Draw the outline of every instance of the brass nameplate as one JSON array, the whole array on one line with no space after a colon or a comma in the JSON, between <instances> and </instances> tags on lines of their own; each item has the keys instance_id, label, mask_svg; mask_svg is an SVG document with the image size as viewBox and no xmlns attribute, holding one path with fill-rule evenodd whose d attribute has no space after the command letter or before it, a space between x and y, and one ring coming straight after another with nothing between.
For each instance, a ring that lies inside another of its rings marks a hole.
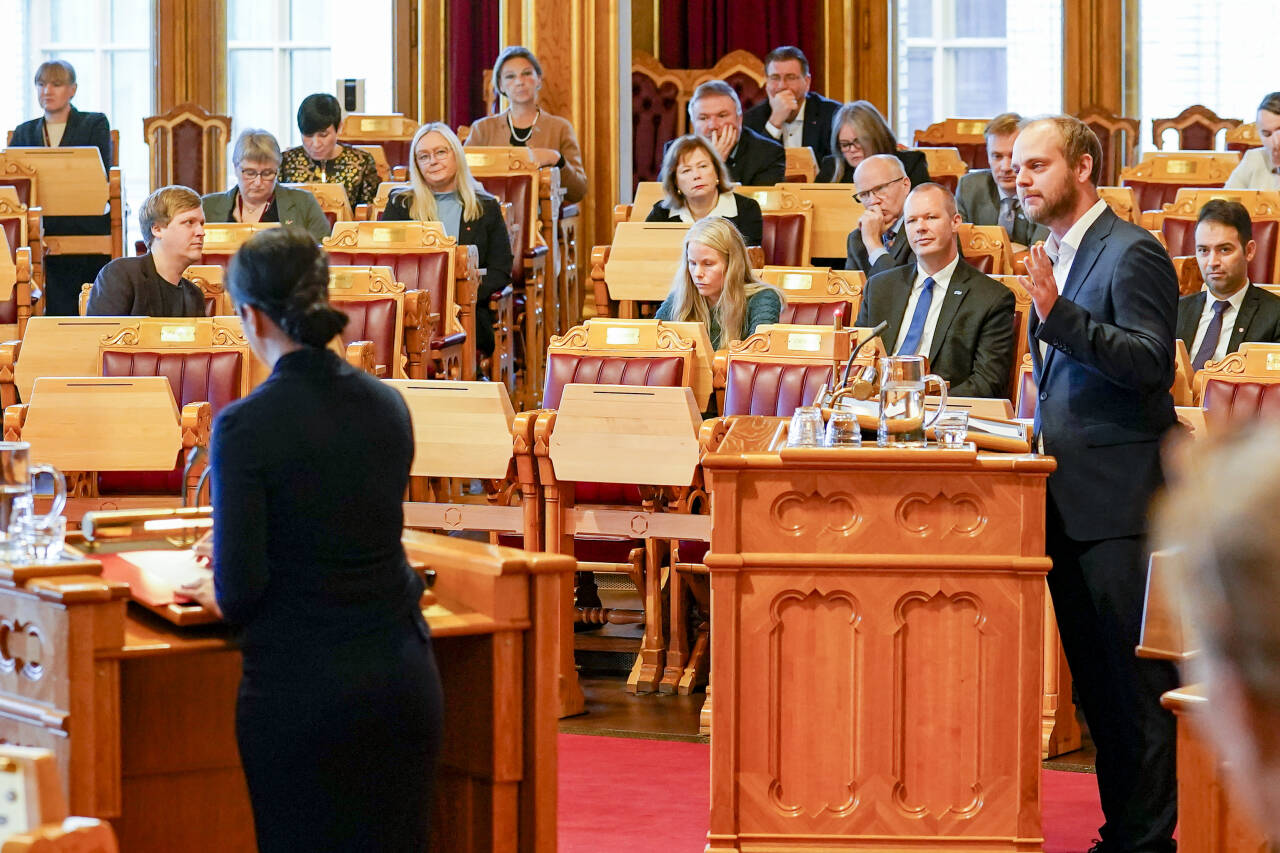
<instances>
[{"instance_id":1,"label":"brass nameplate","mask_svg":"<svg viewBox=\"0 0 1280 853\"><path fill-rule=\"evenodd\" d=\"M793 351L808 352L819 352L821 348L821 335L816 333L789 333L787 340L788 349Z\"/></svg>"},{"instance_id":2,"label":"brass nameplate","mask_svg":"<svg viewBox=\"0 0 1280 853\"><path fill-rule=\"evenodd\" d=\"M606 345L639 345L639 329L634 327L610 327L606 329Z\"/></svg>"},{"instance_id":3,"label":"brass nameplate","mask_svg":"<svg viewBox=\"0 0 1280 853\"><path fill-rule=\"evenodd\" d=\"M330 280L329 285L330 289L349 290L353 288L357 273L347 270L337 271L331 270Z\"/></svg>"},{"instance_id":4,"label":"brass nameplate","mask_svg":"<svg viewBox=\"0 0 1280 853\"><path fill-rule=\"evenodd\" d=\"M1268 353L1266 357L1266 369L1269 371L1280 370L1280 353Z\"/></svg>"},{"instance_id":5,"label":"brass nameplate","mask_svg":"<svg viewBox=\"0 0 1280 853\"><path fill-rule=\"evenodd\" d=\"M366 118L361 120L360 125L361 131L369 131L384 132L390 130L390 123L388 119L384 118Z\"/></svg>"},{"instance_id":6,"label":"brass nameplate","mask_svg":"<svg viewBox=\"0 0 1280 853\"><path fill-rule=\"evenodd\" d=\"M1194 162L1189 160L1168 160L1166 163L1166 171L1170 174L1187 174L1194 173L1196 170Z\"/></svg>"},{"instance_id":7,"label":"brass nameplate","mask_svg":"<svg viewBox=\"0 0 1280 853\"><path fill-rule=\"evenodd\" d=\"M217 244L225 242L228 238L228 230L221 228L206 226L204 240L205 244L213 243Z\"/></svg>"},{"instance_id":8,"label":"brass nameplate","mask_svg":"<svg viewBox=\"0 0 1280 853\"><path fill-rule=\"evenodd\" d=\"M406 229L402 226L380 226L373 229L373 243L391 243L402 242L407 239L407 234Z\"/></svg>"},{"instance_id":9,"label":"brass nameplate","mask_svg":"<svg viewBox=\"0 0 1280 853\"><path fill-rule=\"evenodd\" d=\"M962 121L957 123L957 133L964 135L983 135L987 123L984 121Z\"/></svg>"},{"instance_id":10,"label":"brass nameplate","mask_svg":"<svg viewBox=\"0 0 1280 853\"><path fill-rule=\"evenodd\" d=\"M494 159L491 155L484 153L471 151L473 152L466 152L466 160L469 167L482 167L492 165Z\"/></svg>"},{"instance_id":11,"label":"brass nameplate","mask_svg":"<svg viewBox=\"0 0 1280 853\"><path fill-rule=\"evenodd\" d=\"M196 335L196 330L194 325L165 325L160 327L160 341L166 343L194 343Z\"/></svg>"},{"instance_id":12,"label":"brass nameplate","mask_svg":"<svg viewBox=\"0 0 1280 853\"><path fill-rule=\"evenodd\" d=\"M812 275L803 273L786 273L781 278L781 289L786 290L791 290L806 291L812 288Z\"/></svg>"}]
</instances>

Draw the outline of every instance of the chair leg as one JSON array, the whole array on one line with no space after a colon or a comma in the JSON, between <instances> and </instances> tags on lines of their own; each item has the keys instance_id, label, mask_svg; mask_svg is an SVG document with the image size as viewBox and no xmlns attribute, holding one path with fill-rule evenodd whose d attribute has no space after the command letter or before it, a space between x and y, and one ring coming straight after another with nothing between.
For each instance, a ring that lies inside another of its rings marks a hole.
<instances>
[{"instance_id":1,"label":"chair leg","mask_svg":"<svg viewBox=\"0 0 1280 853\"><path fill-rule=\"evenodd\" d=\"M577 716L585 711L585 699L578 678L574 653L574 625L576 609L574 602L574 573L564 573L561 577L558 605L559 645L556 655L559 661L560 717ZM573 554L572 538L565 535L564 520L573 503L572 484L565 486L551 485L544 488L545 526L545 544L548 551Z\"/></svg>"},{"instance_id":2,"label":"chair leg","mask_svg":"<svg viewBox=\"0 0 1280 853\"><path fill-rule=\"evenodd\" d=\"M666 666L659 689L663 693L669 694L676 693L688 660L687 629L687 612L685 604L686 591L681 573L673 559L669 576L669 601L670 613L669 641L666 656Z\"/></svg>"},{"instance_id":3,"label":"chair leg","mask_svg":"<svg viewBox=\"0 0 1280 853\"><path fill-rule=\"evenodd\" d=\"M644 553L645 566L644 589L645 613L645 629L638 658L627 684L628 692L647 693L656 691L660 683L663 667L664 636L663 631L663 615L661 555L666 549L665 540L646 539Z\"/></svg>"}]
</instances>

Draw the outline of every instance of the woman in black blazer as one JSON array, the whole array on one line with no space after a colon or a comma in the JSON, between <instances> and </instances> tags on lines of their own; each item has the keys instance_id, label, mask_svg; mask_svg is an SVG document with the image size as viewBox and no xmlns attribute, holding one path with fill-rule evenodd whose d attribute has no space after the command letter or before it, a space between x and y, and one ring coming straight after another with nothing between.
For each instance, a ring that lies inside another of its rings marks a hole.
<instances>
[{"instance_id":1,"label":"woman in black blazer","mask_svg":"<svg viewBox=\"0 0 1280 853\"><path fill-rule=\"evenodd\" d=\"M250 395L224 409L215 422L211 449L214 547L213 580L183 588L197 601L217 607L238 633L244 660L236 714L237 741L252 804L259 851L424 851L442 716L441 687L420 602L424 583L408 566L402 543L402 503L415 446L409 413L397 391L349 365L327 347L348 319L327 304L328 261L307 233L284 228L258 233L231 260L227 286L254 354L273 368L271 376Z\"/></svg>"},{"instance_id":2,"label":"woman in black blazer","mask_svg":"<svg viewBox=\"0 0 1280 853\"><path fill-rule=\"evenodd\" d=\"M737 227L747 246L762 246L763 227L760 205L750 197L732 192L732 184L726 167L712 146L701 137L691 134L676 139L667 147L660 176L665 198L654 204L645 220L651 222L682 222L691 223L713 216L727 219Z\"/></svg>"},{"instance_id":3,"label":"woman in black blazer","mask_svg":"<svg viewBox=\"0 0 1280 853\"><path fill-rule=\"evenodd\" d=\"M104 113L78 111L70 103L77 90L75 70L66 60L51 60L40 65L35 76L38 100L44 111L43 116L18 125L9 144L14 147L56 147L93 146L99 149L105 170L112 166L113 155L109 124ZM110 259L110 255L51 255L45 260L46 298L46 315L74 315L78 314L78 298L82 284L94 281L99 271ZM97 216L57 216L44 218L44 234L51 236L100 235L110 233L109 215Z\"/></svg>"},{"instance_id":4,"label":"woman in black blazer","mask_svg":"<svg viewBox=\"0 0 1280 853\"><path fill-rule=\"evenodd\" d=\"M478 252L478 265L487 271L478 291L476 310L476 343L478 352L491 356L494 348L494 314L489 300L510 284L513 262L511 240L497 199L485 192L469 171L460 141L447 124L436 122L420 126L411 143L410 188L399 190L389 197L383 220L440 221L446 233L463 245L476 245Z\"/></svg>"},{"instance_id":5,"label":"woman in black blazer","mask_svg":"<svg viewBox=\"0 0 1280 853\"><path fill-rule=\"evenodd\" d=\"M823 158L816 181L820 183L853 183L853 172L862 160L877 154L893 154L899 158L912 187L930 181L925 154L912 150L899 150L896 138L883 117L875 106L866 101L856 101L843 105L833 116L831 146L834 153Z\"/></svg>"}]
</instances>

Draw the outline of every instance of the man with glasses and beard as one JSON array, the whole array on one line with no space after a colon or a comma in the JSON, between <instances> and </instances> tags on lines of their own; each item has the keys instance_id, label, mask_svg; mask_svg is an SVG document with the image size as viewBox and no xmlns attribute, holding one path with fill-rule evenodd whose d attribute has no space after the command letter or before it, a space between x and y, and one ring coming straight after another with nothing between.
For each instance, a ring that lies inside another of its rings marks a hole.
<instances>
[{"instance_id":1,"label":"man with glasses and beard","mask_svg":"<svg viewBox=\"0 0 1280 853\"><path fill-rule=\"evenodd\" d=\"M1025 121L1012 151L1019 200L1029 219L1050 229L1049 241L1032 247L1022 282L1034 301L1029 333L1038 393L1035 427L1037 449L1058 459L1047 485L1046 551L1054 563L1048 579L1062 641L1097 753L1097 778L1105 820L1092 853L1162 853L1175 850L1172 834L1176 823L1175 720L1160 705L1161 694L1179 684L1173 664L1136 658L1146 576L1148 503L1163 481L1159 440L1177 422L1169 389L1174 375L1177 279L1167 253L1148 232L1117 217L1097 195L1102 153L1097 137L1077 118L1060 116Z\"/></svg>"}]
</instances>

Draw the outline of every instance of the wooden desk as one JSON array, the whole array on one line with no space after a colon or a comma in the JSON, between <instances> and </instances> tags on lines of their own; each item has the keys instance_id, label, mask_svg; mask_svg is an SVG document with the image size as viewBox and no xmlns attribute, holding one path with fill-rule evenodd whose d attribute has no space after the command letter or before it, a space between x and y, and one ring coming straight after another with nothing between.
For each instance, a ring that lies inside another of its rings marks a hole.
<instances>
[{"instance_id":1,"label":"wooden desk","mask_svg":"<svg viewBox=\"0 0 1280 853\"><path fill-rule=\"evenodd\" d=\"M776 418L736 417L721 443L702 458L714 515L711 550L704 560L711 573L713 709L709 852L772 849L1038 851L1042 844L1039 807L1041 666L1046 573L1051 563L1044 555L1045 480L1056 464L1047 457L933 450L782 448L787 421Z\"/></svg>"},{"instance_id":2,"label":"wooden desk","mask_svg":"<svg viewBox=\"0 0 1280 853\"><path fill-rule=\"evenodd\" d=\"M0 670L0 736L9 742L53 749L73 813L112 819L123 851L150 853L254 850L253 824L234 737L234 711L241 657L222 626L179 628L127 603L128 586L99 578L97 561L80 560L53 567L14 569L0 566L0 623L10 627ZM406 549L414 561L436 570L435 603L426 609L445 692L445 737L438 771L433 850L554 853L556 846L556 746L557 688L554 658L539 653L554 629L555 598L562 578L574 570L573 559L406 531Z\"/></svg>"}]
</instances>

